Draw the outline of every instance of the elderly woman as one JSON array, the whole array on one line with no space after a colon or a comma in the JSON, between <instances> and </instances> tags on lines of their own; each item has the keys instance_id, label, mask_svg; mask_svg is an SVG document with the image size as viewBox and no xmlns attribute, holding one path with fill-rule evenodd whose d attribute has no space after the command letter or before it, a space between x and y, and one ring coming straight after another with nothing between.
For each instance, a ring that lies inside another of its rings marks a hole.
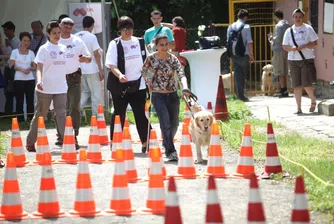
<instances>
[{"instance_id":1,"label":"elderly woman","mask_svg":"<svg viewBox=\"0 0 334 224\"><path fill-rule=\"evenodd\" d=\"M314 62L315 57L313 48L317 45L318 36L316 34L313 28L309 25L303 23L304 12L300 9L296 9L293 13L294 24L291 28L287 29L284 36L282 45L284 50L288 52L288 60L290 69L290 73L292 80L292 85L294 89L294 93L297 105L297 115L302 113L301 105L302 89L304 88L311 100L311 104L309 112L314 112L316 107L316 101L314 93L314 89L312 85L316 80L316 72Z\"/></svg>"},{"instance_id":2,"label":"elderly woman","mask_svg":"<svg viewBox=\"0 0 334 224\"><path fill-rule=\"evenodd\" d=\"M110 127L110 139L113 140L115 115L120 115L122 127L123 127L127 108L130 103L130 105L134 114L137 130L142 144L142 152L145 153L147 149L147 139L148 121L145 115L146 89L145 81L141 75L141 71L146 55L145 45L143 40L133 36L134 23L132 19L126 16L122 16L118 21L117 25L121 35L120 37L110 42L107 53L105 64L111 71L109 74L107 88L111 91L114 108L114 111Z\"/></svg>"},{"instance_id":3,"label":"elderly woman","mask_svg":"<svg viewBox=\"0 0 334 224\"><path fill-rule=\"evenodd\" d=\"M152 93L152 103L156 112L158 117L163 138L163 144L166 156L170 161L177 161L178 159L173 140L178 128L179 120L179 109L180 101L177 93L176 82L174 78L174 73L177 72L178 78L183 86L183 94L187 95L187 80L184 74L184 72L180 63L176 56L168 52L168 40L167 35L156 35L155 42L155 47L157 51L147 57L142 70L142 74ZM153 75L150 79L147 74L149 69Z\"/></svg>"}]
</instances>

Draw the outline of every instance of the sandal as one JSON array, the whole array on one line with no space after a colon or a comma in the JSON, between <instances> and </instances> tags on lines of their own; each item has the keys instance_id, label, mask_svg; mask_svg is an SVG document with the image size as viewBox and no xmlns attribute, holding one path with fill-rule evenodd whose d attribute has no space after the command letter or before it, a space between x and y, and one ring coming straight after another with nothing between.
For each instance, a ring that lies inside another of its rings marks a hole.
<instances>
[{"instance_id":1,"label":"sandal","mask_svg":"<svg viewBox=\"0 0 334 224\"><path fill-rule=\"evenodd\" d=\"M314 103L311 103L311 108L310 106L309 112L314 112L316 108L316 102L312 102Z\"/></svg>"},{"instance_id":2,"label":"sandal","mask_svg":"<svg viewBox=\"0 0 334 224\"><path fill-rule=\"evenodd\" d=\"M297 112L294 114L302 114L303 113L301 109L302 108L298 108Z\"/></svg>"},{"instance_id":3,"label":"sandal","mask_svg":"<svg viewBox=\"0 0 334 224\"><path fill-rule=\"evenodd\" d=\"M144 145L142 147L142 153L146 153L146 150L148 152L149 151L148 146L148 144Z\"/></svg>"}]
</instances>

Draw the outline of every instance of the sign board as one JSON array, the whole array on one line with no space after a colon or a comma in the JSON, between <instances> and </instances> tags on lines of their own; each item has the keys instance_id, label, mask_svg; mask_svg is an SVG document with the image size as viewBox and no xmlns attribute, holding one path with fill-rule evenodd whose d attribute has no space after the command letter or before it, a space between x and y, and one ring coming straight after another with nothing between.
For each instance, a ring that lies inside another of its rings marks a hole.
<instances>
[{"instance_id":1,"label":"sign board","mask_svg":"<svg viewBox=\"0 0 334 224\"><path fill-rule=\"evenodd\" d=\"M101 7L101 3L69 3L69 14L70 18L74 21L76 29L83 30L82 22L84 17L86 16L90 16L94 18L95 22L94 27L93 34L100 33L102 32L102 17L101 13L102 13Z\"/></svg>"}]
</instances>

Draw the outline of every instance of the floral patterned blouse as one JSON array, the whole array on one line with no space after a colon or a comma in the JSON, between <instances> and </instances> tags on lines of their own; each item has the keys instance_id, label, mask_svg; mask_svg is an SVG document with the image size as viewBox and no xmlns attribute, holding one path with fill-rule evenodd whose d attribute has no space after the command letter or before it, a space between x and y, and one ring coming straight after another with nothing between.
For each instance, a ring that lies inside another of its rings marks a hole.
<instances>
[{"instance_id":1,"label":"floral patterned blouse","mask_svg":"<svg viewBox=\"0 0 334 224\"><path fill-rule=\"evenodd\" d=\"M156 53L148 56L145 61L142 70L142 74L145 78L148 70L152 72L153 76L152 77L152 89L156 91L177 91L176 81L174 77L175 70L180 81L182 77L185 77L183 69L177 57L171 54L169 56L167 59L159 59L156 57Z\"/></svg>"}]
</instances>

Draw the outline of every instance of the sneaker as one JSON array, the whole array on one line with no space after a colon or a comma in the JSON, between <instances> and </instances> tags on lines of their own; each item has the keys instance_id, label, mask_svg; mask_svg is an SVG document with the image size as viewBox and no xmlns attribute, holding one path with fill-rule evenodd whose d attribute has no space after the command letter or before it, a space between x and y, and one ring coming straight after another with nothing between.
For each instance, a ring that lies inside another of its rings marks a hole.
<instances>
[{"instance_id":1,"label":"sneaker","mask_svg":"<svg viewBox=\"0 0 334 224\"><path fill-rule=\"evenodd\" d=\"M27 137L26 143L26 147L27 151L32 152L36 152L35 144L29 139Z\"/></svg>"},{"instance_id":2,"label":"sneaker","mask_svg":"<svg viewBox=\"0 0 334 224\"><path fill-rule=\"evenodd\" d=\"M239 99L244 102L249 102L250 101L249 98L245 97Z\"/></svg>"},{"instance_id":3,"label":"sneaker","mask_svg":"<svg viewBox=\"0 0 334 224\"><path fill-rule=\"evenodd\" d=\"M176 152L171 153L167 158L168 158L168 161L178 161L178 157Z\"/></svg>"},{"instance_id":4,"label":"sneaker","mask_svg":"<svg viewBox=\"0 0 334 224\"><path fill-rule=\"evenodd\" d=\"M274 97L282 98L289 97L289 93L290 92L286 91L282 93L275 94Z\"/></svg>"},{"instance_id":5,"label":"sneaker","mask_svg":"<svg viewBox=\"0 0 334 224\"><path fill-rule=\"evenodd\" d=\"M55 145L62 147L61 146L63 145L63 141L60 135L57 134L57 139L55 143Z\"/></svg>"}]
</instances>

